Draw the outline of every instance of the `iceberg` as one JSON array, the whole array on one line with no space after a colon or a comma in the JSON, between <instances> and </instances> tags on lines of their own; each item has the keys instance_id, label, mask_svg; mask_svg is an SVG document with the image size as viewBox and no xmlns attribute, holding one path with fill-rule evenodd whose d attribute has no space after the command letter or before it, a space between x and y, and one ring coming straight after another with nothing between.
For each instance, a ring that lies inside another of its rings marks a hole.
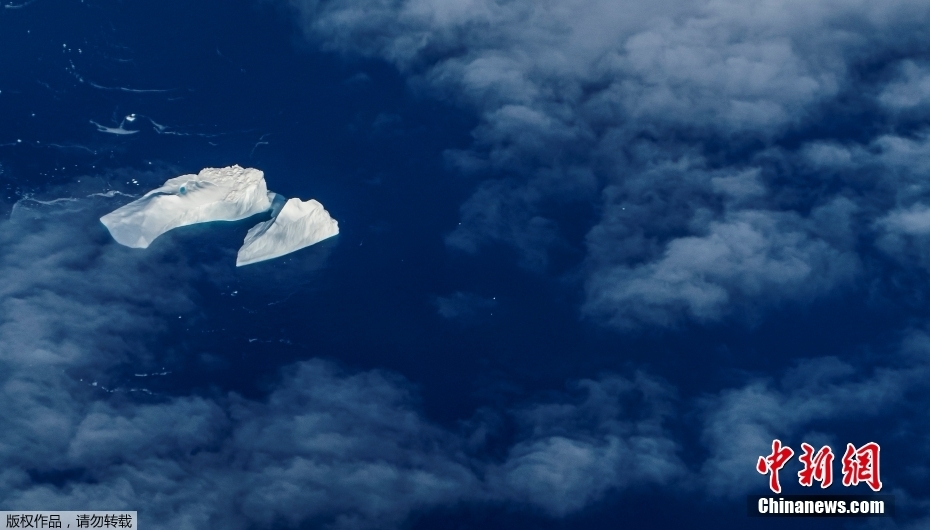
<instances>
[{"instance_id":1,"label":"iceberg","mask_svg":"<svg viewBox=\"0 0 930 530\"><path fill-rule=\"evenodd\" d=\"M207 168L197 174L184 175L167 180L164 185L147 193L140 198L100 218L114 239L120 244L134 248L147 248L157 237L174 228L199 223L214 221L236 221L270 210L271 219L256 225L248 231L243 244L238 252L236 265L240 266L276 258L322 241L339 233L338 224L317 200L288 199L267 189L263 172L253 168L245 168L235 165L227 168Z\"/></svg>"},{"instance_id":2,"label":"iceberg","mask_svg":"<svg viewBox=\"0 0 930 530\"><path fill-rule=\"evenodd\" d=\"M252 168L245 168L236 165L225 168L205 168L198 175L189 174L169 179L160 187L147 193L142 197L100 218L118 244L134 248L147 248L157 237L174 228L199 223L214 221L236 221L270 210L276 194L268 192L262 171Z\"/></svg>"},{"instance_id":3,"label":"iceberg","mask_svg":"<svg viewBox=\"0 0 930 530\"><path fill-rule=\"evenodd\" d=\"M276 258L322 241L339 233L338 224L318 201L312 199L304 202L296 198L288 199L277 213L280 196L275 194L274 200L278 203L272 209L273 219L260 223L249 230L237 255L236 265L241 266Z\"/></svg>"}]
</instances>

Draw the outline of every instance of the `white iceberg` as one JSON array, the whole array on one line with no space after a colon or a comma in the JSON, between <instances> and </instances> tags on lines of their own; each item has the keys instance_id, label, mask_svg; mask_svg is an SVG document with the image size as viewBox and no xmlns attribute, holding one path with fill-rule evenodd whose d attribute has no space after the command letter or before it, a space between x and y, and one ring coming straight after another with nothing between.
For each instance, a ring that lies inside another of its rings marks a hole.
<instances>
[{"instance_id":1,"label":"white iceberg","mask_svg":"<svg viewBox=\"0 0 930 530\"><path fill-rule=\"evenodd\" d=\"M235 165L227 168L206 168L196 175L184 175L167 180L164 185L147 193L142 197L102 217L101 221L119 244L134 248L146 248L160 235L174 228L203 222L240 220L271 209L275 194L268 192L262 171Z\"/></svg>"},{"instance_id":2,"label":"white iceberg","mask_svg":"<svg viewBox=\"0 0 930 530\"><path fill-rule=\"evenodd\" d=\"M312 199L305 202L295 198L290 199L280 208L280 195L275 195L276 203L272 213L281 208L271 220L260 223L249 230L238 253L236 265L241 266L276 258L314 244L338 234L338 224L318 201Z\"/></svg>"},{"instance_id":3,"label":"white iceberg","mask_svg":"<svg viewBox=\"0 0 930 530\"><path fill-rule=\"evenodd\" d=\"M196 175L184 175L170 179L162 186L147 193L142 197L104 216L100 219L117 243L134 248L146 248L160 235L174 228L199 223L214 221L236 221L270 210L272 219L258 224L249 230L237 256L237 266L245 265L280 257L338 234L338 224L318 201L285 200L283 196L268 191L262 171L235 165L227 168L206 168Z\"/></svg>"}]
</instances>

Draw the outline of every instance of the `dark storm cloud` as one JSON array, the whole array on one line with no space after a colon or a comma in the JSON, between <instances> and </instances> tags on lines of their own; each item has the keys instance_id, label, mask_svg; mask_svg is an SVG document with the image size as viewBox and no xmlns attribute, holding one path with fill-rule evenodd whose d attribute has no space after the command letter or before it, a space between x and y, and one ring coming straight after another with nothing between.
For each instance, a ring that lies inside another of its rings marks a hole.
<instances>
[{"instance_id":1,"label":"dark storm cloud","mask_svg":"<svg viewBox=\"0 0 930 530\"><path fill-rule=\"evenodd\" d=\"M219 270L216 264L193 265L180 261L169 240L142 253L112 243L96 217L122 198L68 198L62 201L20 202L11 219L0 223L0 312L0 422L0 497L6 509L84 508L139 509L151 528L241 528L310 523L330 528L384 528L398 525L413 512L460 502L493 503L512 502L557 516L576 511L612 491L632 484L662 483L682 472L676 447L662 427L670 412L669 389L645 376L580 381L564 396L495 413L512 418L521 433L501 461L480 456L489 424L478 420L463 431L443 429L429 422L418 409L410 385L398 376L376 371L346 374L327 363L309 360L285 367L270 394L258 401L232 394L220 396L151 396L134 393L119 373L149 371L161 360L160 343L172 321L194 309L192 281Z\"/></svg>"},{"instance_id":2,"label":"dark storm cloud","mask_svg":"<svg viewBox=\"0 0 930 530\"><path fill-rule=\"evenodd\" d=\"M566 241L588 249L583 267L588 296L584 312L620 326L718 320L739 309L759 309L783 302L804 301L850 286L883 230L896 231L895 178L919 180L927 163L900 167L892 157L874 156L876 147L917 141L928 117L927 45L923 35L930 20L930 6L919 0L886 2L780 1L619 2L600 0L546 1L337 0L326 2L291 0L310 39L328 50L386 59L408 75L414 88L472 109L480 116L471 151L447 153L449 161L461 170L486 178L461 208L462 224L447 237L449 245L473 253L491 241L513 244L527 268L545 270L549 250L566 243L564 205L590 204L600 213L585 242ZM851 156L832 187L799 157L821 155ZM896 257L915 244L892 235L877 244ZM851 233L865 233L867 245L859 247ZM869 197L876 188L884 195Z\"/></svg>"}]
</instances>

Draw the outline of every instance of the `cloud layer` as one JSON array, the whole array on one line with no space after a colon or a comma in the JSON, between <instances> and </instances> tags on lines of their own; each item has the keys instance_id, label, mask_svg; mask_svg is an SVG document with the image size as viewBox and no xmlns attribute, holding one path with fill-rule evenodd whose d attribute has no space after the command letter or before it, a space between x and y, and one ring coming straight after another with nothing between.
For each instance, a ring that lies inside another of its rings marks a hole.
<instances>
[{"instance_id":1,"label":"cloud layer","mask_svg":"<svg viewBox=\"0 0 930 530\"><path fill-rule=\"evenodd\" d=\"M925 36L930 7L923 1L697 2L354 0L291 0L309 37L325 49L388 60L410 77L413 88L471 109L480 117L472 150L447 152L448 163L476 180L474 195L461 206L461 223L446 243L467 253L493 242L513 245L525 267L545 271L551 249L565 244L583 247L584 313L618 328L710 322L784 303L804 302L853 286L863 278L880 285L887 266L924 278L930 263L930 161L928 65ZM153 250L142 259L108 242L93 198L51 202L22 201L0 230L0 463L0 498L5 509L138 508L153 528L312 526L350 529L397 526L415 512L462 503L511 503L556 517L576 512L619 489L654 484L690 489L709 476L711 495L739 496L761 484L750 463L778 436L843 443L819 431L819 422L854 422L902 409L926 388L926 340L916 333L895 359L870 372L830 357L805 361L777 380L753 380L706 395L699 410L677 403L669 385L647 375L607 376L572 382L568 391L477 415L460 430L436 426L418 409L415 389L396 375L375 370L351 373L314 359L284 367L276 384L261 400L234 395L150 395L119 376L129 370L151 371L164 355L156 344L196 305L193 284L211 264L188 264L172 252ZM695 413L706 458L688 468L669 426ZM441 316L462 320L493 305L478 295L458 292L435 301ZM582 241L570 241L566 227L580 221L565 212L580 204L595 213ZM899 417L908 442L926 440L923 410ZM494 421L513 423L514 439L500 442Z\"/></svg>"},{"instance_id":2,"label":"cloud layer","mask_svg":"<svg viewBox=\"0 0 930 530\"><path fill-rule=\"evenodd\" d=\"M471 253L494 241L515 246L525 267L545 270L549 250L565 244L587 247L583 268L588 294L585 313L620 326L667 325L686 320L709 321L786 302L804 301L849 287L877 246L897 259L921 245L879 233L881 229L896 231L893 210L929 200L919 189L903 204L896 204L900 181L921 181L927 164L900 165L888 151L924 146L930 99L925 28L930 21L930 9L924 1L904 0L883 3L707 0L699 2L525 1L476 0L452 4L439 0L291 1L310 40L324 48L346 54L381 58L397 66L418 90L474 110L480 118L472 150L448 152L450 164L478 179L475 193L461 208L461 225L448 236L449 246ZM599 213L585 241L572 241L565 227L579 221L564 213L569 204L587 204ZM845 166L828 179L818 165L842 162Z\"/></svg>"},{"instance_id":3,"label":"cloud layer","mask_svg":"<svg viewBox=\"0 0 930 530\"><path fill-rule=\"evenodd\" d=\"M120 373L146 371L160 362L159 346L172 322L193 309L193 281L216 264L195 265L177 262L170 238L142 254L111 243L95 219L107 198L48 202L23 201L0 227L0 273L8 280L0 294L0 374L0 462L0 497L6 509L138 509L152 528L241 528L310 523L328 528L383 528L398 525L413 512L460 503L513 503L556 516L576 511L612 491L632 484L665 483L683 470L663 424L670 410L666 387L644 375L630 380L614 376L578 382L572 391L552 400L495 412L515 424L519 435L500 460L485 456L489 424L481 419L459 432L434 426L418 409L410 385L397 375L374 371L346 374L326 362L307 360L285 367L272 391L260 401L235 395L154 395L126 384Z\"/></svg>"},{"instance_id":4,"label":"cloud layer","mask_svg":"<svg viewBox=\"0 0 930 530\"><path fill-rule=\"evenodd\" d=\"M417 407L416 392L401 376L376 370L348 374L329 363L311 359L284 366L273 388L260 400L232 394L151 394L125 383L125 373L149 370L163 361L158 346L176 320L194 309L194 281L207 270L215 274L217 265L176 262L171 237L142 256L110 242L96 218L112 197L40 203L23 201L0 227L0 274L9 279L0 293L0 423L0 496L4 509L136 509L145 515L146 525L157 528L313 526L346 529L397 527L415 513L462 504L512 504L553 517L565 517L623 489L654 485L673 492L700 489L702 495L732 497L758 490L760 481L749 462L766 452L773 437L836 444L844 441L818 431L820 421L870 421L900 406L923 388L930 365L926 334L912 333L886 366L868 372L829 356L802 362L775 382L761 378L708 395L697 405L679 403L672 386L644 373L572 381L566 391L495 410L481 410L457 429L443 428L429 421ZM687 415L700 418L700 441L708 455L695 464L682 461L683 438L671 432ZM904 415L911 436L922 437L921 417ZM510 435L501 436L501 424L510 424Z\"/></svg>"}]
</instances>

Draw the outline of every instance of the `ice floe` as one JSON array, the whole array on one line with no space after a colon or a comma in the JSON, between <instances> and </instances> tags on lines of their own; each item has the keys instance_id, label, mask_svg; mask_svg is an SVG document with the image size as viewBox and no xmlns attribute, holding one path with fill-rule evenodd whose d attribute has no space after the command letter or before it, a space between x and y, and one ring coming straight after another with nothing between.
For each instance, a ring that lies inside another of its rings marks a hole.
<instances>
[{"instance_id":1,"label":"ice floe","mask_svg":"<svg viewBox=\"0 0 930 530\"><path fill-rule=\"evenodd\" d=\"M277 214L271 220L260 223L249 230L243 245L238 252L236 265L241 266L271 259L282 256L311 245L338 234L338 224L318 201L312 199L305 202L293 197L287 201Z\"/></svg>"}]
</instances>

